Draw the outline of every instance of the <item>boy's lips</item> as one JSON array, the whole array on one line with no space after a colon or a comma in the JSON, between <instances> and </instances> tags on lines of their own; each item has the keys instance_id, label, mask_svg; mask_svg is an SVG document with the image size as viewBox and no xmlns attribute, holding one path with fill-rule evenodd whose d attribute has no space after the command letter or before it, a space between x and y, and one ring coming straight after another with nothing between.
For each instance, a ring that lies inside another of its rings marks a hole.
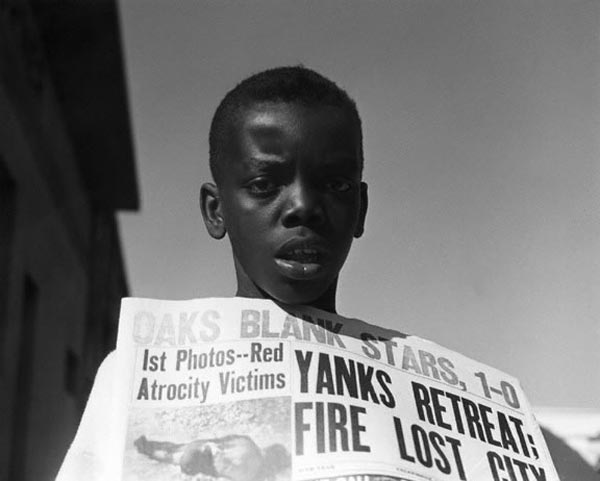
<instances>
[{"instance_id":1,"label":"boy's lips","mask_svg":"<svg viewBox=\"0 0 600 481\"><path fill-rule=\"evenodd\" d=\"M306 280L317 276L322 272L327 256L327 251L320 243L305 239L293 239L284 243L277 251L275 257L275 262L281 272L288 277L300 280Z\"/></svg>"}]
</instances>

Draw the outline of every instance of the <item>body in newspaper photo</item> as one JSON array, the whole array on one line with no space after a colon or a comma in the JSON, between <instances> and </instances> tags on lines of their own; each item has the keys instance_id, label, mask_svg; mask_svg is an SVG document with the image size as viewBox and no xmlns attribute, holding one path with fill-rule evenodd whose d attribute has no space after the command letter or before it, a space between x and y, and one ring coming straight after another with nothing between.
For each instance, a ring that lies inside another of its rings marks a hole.
<instances>
[{"instance_id":1,"label":"body in newspaper photo","mask_svg":"<svg viewBox=\"0 0 600 481\"><path fill-rule=\"evenodd\" d=\"M291 479L290 431L291 427L289 396L273 398L224 403L197 407L165 408L134 408L131 412L124 456L123 479L129 481L206 480L224 478L234 481L287 481Z\"/></svg>"}]
</instances>

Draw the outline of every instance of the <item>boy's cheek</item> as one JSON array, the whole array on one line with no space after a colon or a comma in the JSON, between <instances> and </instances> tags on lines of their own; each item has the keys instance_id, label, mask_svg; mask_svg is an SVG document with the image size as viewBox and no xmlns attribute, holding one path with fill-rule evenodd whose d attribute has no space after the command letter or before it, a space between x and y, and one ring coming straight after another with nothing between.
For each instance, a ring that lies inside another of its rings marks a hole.
<instances>
[{"instance_id":1,"label":"boy's cheek","mask_svg":"<svg viewBox=\"0 0 600 481\"><path fill-rule=\"evenodd\" d=\"M234 204L232 207L236 210L240 210L246 213L257 212L258 210L262 210L268 207L270 200L269 198L259 198L251 194L244 189L237 194L234 200Z\"/></svg>"}]
</instances>

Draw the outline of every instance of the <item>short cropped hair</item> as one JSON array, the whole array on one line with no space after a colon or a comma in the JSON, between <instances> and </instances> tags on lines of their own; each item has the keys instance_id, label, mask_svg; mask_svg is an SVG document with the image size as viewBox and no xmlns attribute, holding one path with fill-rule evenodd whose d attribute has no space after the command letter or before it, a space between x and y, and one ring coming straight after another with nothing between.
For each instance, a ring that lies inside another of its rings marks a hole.
<instances>
[{"instance_id":1,"label":"short cropped hair","mask_svg":"<svg viewBox=\"0 0 600 481\"><path fill-rule=\"evenodd\" d=\"M286 66L266 70L248 77L227 93L217 108L212 120L209 135L210 170L214 180L218 183L221 178L223 164L222 159L228 139L228 128L235 122L242 111L262 102L272 102L295 103L311 107L330 106L339 108L345 111L355 125L359 143L359 152L362 172L363 157L362 132L361 120L355 103L350 97L347 92L330 80L316 72L303 66Z\"/></svg>"}]
</instances>

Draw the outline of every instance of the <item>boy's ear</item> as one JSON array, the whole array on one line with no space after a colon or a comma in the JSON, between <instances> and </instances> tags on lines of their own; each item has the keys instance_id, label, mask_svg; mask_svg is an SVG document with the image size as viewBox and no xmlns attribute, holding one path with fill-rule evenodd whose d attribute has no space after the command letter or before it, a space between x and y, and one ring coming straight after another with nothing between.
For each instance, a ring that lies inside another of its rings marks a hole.
<instances>
[{"instance_id":1,"label":"boy's ear","mask_svg":"<svg viewBox=\"0 0 600 481\"><path fill-rule=\"evenodd\" d=\"M359 217L357 225L354 233L354 237L357 238L361 237L364 232L364 228L366 216L368 205L368 187L365 182L361 182L360 187L360 204Z\"/></svg>"},{"instance_id":2,"label":"boy's ear","mask_svg":"<svg viewBox=\"0 0 600 481\"><path fill-rule=\"evenodd\" d=\"M226 235L226 230L222 212L222 206L218 188L214 183L205 183L201 186L200 193L200 207L206 228L210 236L216 239L221 239Z\"/></svg>"}]
</instances>

